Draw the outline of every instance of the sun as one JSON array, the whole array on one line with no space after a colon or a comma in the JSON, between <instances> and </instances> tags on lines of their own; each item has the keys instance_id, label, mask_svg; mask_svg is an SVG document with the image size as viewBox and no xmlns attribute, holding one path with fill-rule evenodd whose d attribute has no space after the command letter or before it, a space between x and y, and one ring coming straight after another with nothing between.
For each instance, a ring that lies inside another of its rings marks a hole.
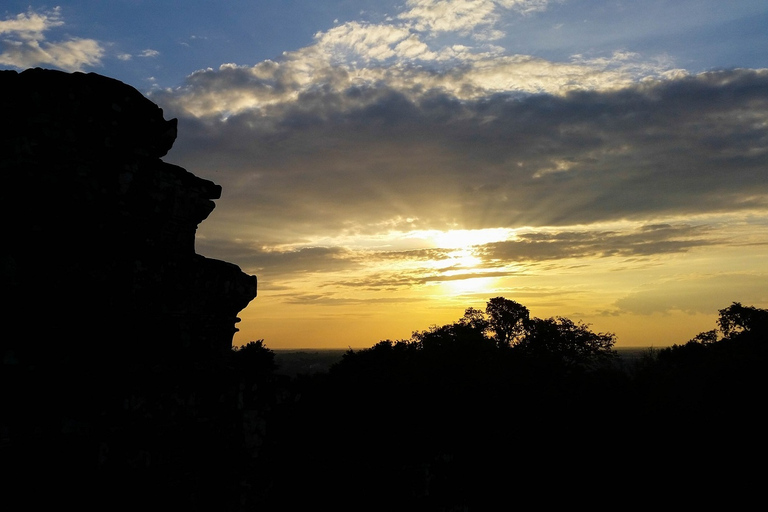
<instances>
[{"instance_id":1,"label":"sun","mask_svg":"<svg viewBox=\"0 0 768 512\"><path fill-rule=\"evenodd\" d=\"M462 229L430 232L428 238L432 245L436 248L445 250L447 258L437 262L441 268L452 268L459 272L468 269L476 269L482 266L482 259L476 255L475 246L486 244L508 239L511 231L503 228L494 228L492 229L470 230Z\"/></svg>"},{"instance_id":2,"label":"sun","mask_svg":"<svg viewBox=\"0 0 768 512\"><path fill-rule=\"evenodd\" d=\"M453 267L460 268L476 268L482 264L482 259L476 256L471 248L466 249L458 249L450 252L448 261Z\"/></svg>"},{"instance_id":3,"label":"sun","mask_svg":"<svg viewBox=\"0 0 768 512\"><path fill-rule=\"evenodd\" d=\"M470 230L462 229L430 232L429 238L436 248L449 249L466 249L472 246L507 240L511 236L512 231L504 228L487 228L489 229Z\"/></svg>"},{"instance_id":4,"label":"sun","mask_svg":"<svg viewBox=\"0 0 768 512\"><path fill-rule=\"evenodd\" d=\"M469 278L445 281L440 284L446 295L457 295L490 293L496 286L498 282L498 278L494 277L471 277Z\"/></svg>"},{"instance_id":5,"label":"sun","mask_svg":"<svg viewBox=\"0 0 768 512\"><path fill-rule=\"evenodd\" d=\"M429 239L434 247L446 251L446 258L435 262L444 270L443 275L448 278L439 284L446 295L455 295L489 293L498 283L498 277L486 276L481 275L488 270L483 268L483 259L477 255L477 246L509 239L512 234L511 230L500 228L493 229L471 230L462 229L430 232Z\"/></svg>"}]
</instances>

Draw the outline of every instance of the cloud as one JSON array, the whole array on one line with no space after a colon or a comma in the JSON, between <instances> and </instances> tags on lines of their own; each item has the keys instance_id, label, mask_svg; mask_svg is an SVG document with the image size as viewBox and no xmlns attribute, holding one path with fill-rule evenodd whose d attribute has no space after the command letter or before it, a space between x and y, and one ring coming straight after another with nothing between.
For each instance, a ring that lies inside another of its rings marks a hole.
<instances>
[{"instance_id":1,"label":"cloud","mask_svg":"<svg viewBox=\"0 0 768 512\"><path fill-rule=\"evenodd\" d=\"M428 249L423 249L400 251L381 251L374 253L374 256L381 259L405 260L428 261L437 261L449 259L452 249L432 248Z\"/></svg>"},{"instance_id":2,"label":"cloud","mask_svg":"<svg viewBox=\"0 0 768 512\"><path fill-rule=\"evenodd\" d=\"M264 61L250 67L229 63L193 72L182 87L168 91L163 100L196 117L227 116L251 110L262 110L278 105L295 103L299 97L324 92L342 94L356 88L377 88L383 85L415 99L436 93L443 93L461 100L478 100L494 94L551 94L562 95L575 90L607 90L625 87L644 79L668 78L685 73L676 69L672 60L664 56L647 57L629 51L617 51L609 55L575 55L565 61L553 61L534 56L515 54L488 42L502 35L495 25L502 11L511 9L523 14L544 9L549 2L518 0L458 0L449 2L440 0L411 0L400 15L380 23L350 21L316 33L312 45L282 54L279 59ZM452 33L451 37L439 38L431 37L438 32Z\"/></svg>"},{"instance_id":3,"label":"cloud","mask_svg":"<svg viewBox=\"0 0 768 512\"><path fill-rule=\"evenodd\" d=\"M406 304L423 301L425 299L402 297L377 297L373 298L349 297L337 297L331 294L311 294L298 292L287 295L284 299L287 304L305 306L313 305L336 306L362 305L366 304L373 305Z\"/></svg>"},{"instance_id":4,"label":"cloud","mask_svg":"<svg viewBox=\"0 0 768 512\"><path fill-rule=\"evenodd\" d=\"M359 44L323 41L319 44L285 55L282 61L264 61L254 66L222 65L217 69L199 70L188 77L183 87L156 94L156 99L196 117L230 115L256 109L269 115L264 109L277 105L293 106L300 97L306 99L324 93L326 101L334 94L346 95L346 102L331 107L354 106L355 97L347 93L364 88L387 88L395 90L413 100L442 93L460 100L485 99L495 94L550 94L561 95L580 90L614 90L637 83L639 79L666 78L670 71L666 63L639 62L639 56L628 57L623 54L591 61L579 59L568 62L554 62L526 55L499 55L493 52L474 53L463 47L455 46L432 52L412 37L389 40L381 33L376 39L357 35L363 42ZM399 64L376 63L376 59L395 59ZM432 61L432 66L415 63L421 59Z\"/></svg>"},{"instance_id":5,"label":"cloud","mask_svg":"<svg viewBox=\"0 0 768 512\"><path fill-rule=\"evenodd\" d=\"M281 249L258 244L239 241L202 239L197 242L197 250L211 257L226 257L230 258L235 254L239 265L262 276L277 275L285 277L298 274L322 273L333 272L341 270L352 270L360 266L352 252L344 248L338 247L307 247L295 249Z\"/></svg>"},{"instance_id":6,"label":"cloud","mask_svg":"<svg viewBox=\"0 0 768 512\"><path fill-rule=\"evenodd\" d=\"M546 9L548 5L554 1L565 1L563 0L495 0L499 5L508 9L512 9L522 13L526 14L538 11L542 11Z\"/></svg>"},{"instance_id":7,"label":"cloud","mask_svg":"<svg viewBox=\"0 0 768 512\"><path fill-rule=\"evenodd\" d=\"M373 279L362 279L338 283L337 284L358 289L378 291L379 290L395 290L405 288L414 288L429 284L442 283L475 279L484 279L506 277L516 274L511 271L481 272L466 272L457 274L429 273L424 273L415 271L407 274L401 274L393 273Z\"/></svg>"},{"instance_id":8,"label":"cloud","mask_svg":"<svg viewBox=\"0 0 768 512\"><path fill-rule=\"evenodd\" d=\"M150 49L146 49L135 56L142 58L153 58L159 56L160 52L156 50ZM127 53L120 53L116 55L118 59L124 61L129 61L133 59L134 55Z\"/></svg>"},{"instance_id":9,"label":"cloud","mask_svg":"<svg viewBox=\"0 0 768 512\"><path fill-rule=\"evenodd\" d=\"M625 231L565 231L561 232L539 231L518 234L515 239L483 245L479 248L479 252L486 261L505 263L523 261L539 261L575 258L636 257L685 252L693 248L719 243L717 238L712 238L707 227L683 225L658 224L642 226L641 228Z\"/></svg>"},{"instance_id":10,"label":"cloud","mask_svg":"<svg viewBox=\"0 0 768 512\"><path fill-rule=\"evenodd\" d=\"M37 13L30 9L27 13L21 13L13 17L0 21L0 35L6 37L11 36L23 40L39 40L44 38L43 33L53 27L64 25L60 17L60 7L57 7L52 10L42 13Z\"/></svg>"},{"instance_id":11,"label":"cloud","mask_svg":"<svg viewBox=\"0 0 768 512\"><path fill-rule=\"evenodd\" d=\"M648 222L667 217L734 212L764 211L768 206L768 125L768 71L730 70L674 79L645 81L620 89L525 96L495 94L476 100L462 100L441 91L417 97L385 85L312 90L297 95L294 101L266 105L257 110L244 110L225 119L194 117L173 108L178 96L162 96L161 106L180 117L180 137L169 157L222 185L227 197L221 202L234 210L259 210L260 216L242 216L237 222L280 239L279 225L291 226L290 235L307 238L353 230L358 233L387 233L389 218L417 218L421 229L471 229L585 225L624 219ZM233 68L194 77L231 85L230 95L251 88L252 69ZM278 82L270 88L258 79L266 97L282 86Z\"/></svg>"},{"instance_id":12,"label":"cloud","mask_svg":"<svg viewBox=\"0 0 768 512\"><path fill-rule=\"evenodd\" d=\"M480 25L489 25L495 23L498 18L496 11L497 3L491 0L456 0L452 1L440 0L407 0L406 5L408 10L400 14L398 18L412 22L415 30L435 33L451 31L467 34Z\"/></svg>"},{"instance_id":13,"label":"cloud","mask_svg":"<svg viewBox=\"0 0 768 512\"><path fill-rule=\"evenodd\" d=\"M624 50L602 55L574 55L562 61L509 53L501 47L464 45L427 25L427 16L397 19L381 24L350 22L316 34L312 45L251 66L227 64L193 73L180 88L153 91L150 96L171 117L178 117L180 136L167 158L223 186L223 196L211 217L201 226L200 253L238 263L271 291L297 289L309 283L323 292L307 303L333 303L353 286L363 294L450 287L480 293L487 283L520 283L518 279L555 269L572 277L545 288L583 296L577 265L610 265L616 284L628 273L650 272L661 261L677 261L723 250L744 243L764 243L764 226L749 236L749 227L732 225L766 217L768 210L768 70L735 69L693 74L680 70L664 55L648 57ZM404 241L416 230L460 230L503 229L517 232L511 239L468 247L463 259L450 251ZM500 8L546 7L546 3L497 2L482 16L465 20L473 36L498 28L493 16ZM645 308L642 295L628 294L613 310L639 311ZM405 8L447 7L439 2L411 2ZM598 309L610 309L613 299L603 299ZM450 17L458 34L461 19Z\"/></svg>"},{"instance_id":14,"label":"cloud","mask_svg":"<svg viewBox=\"0 0 768 512\"><path fill-rule=\"evenodd\" d=\"M296 57L301 57L321 54L325 62L336 64L343 63L357 64L378 61L384 61L395 58L418 59L434 59L436 54L412 32L405 27L382 24L371 24L356 22L350 22L335 27L325 32L320 32L315 35L316 46L295 53Z\"/></svg>"},{"instance_id":15,"label":"cloud","mask_svg":"<svg viewBox=\"0 0 768 512\"><path fill-rule=\"evenodd\" d=\"M25 68L41 65L48 65L68 71L78 71L86 67L91 67L99 65L104 54L104 50L100 43L92 39L74 38L48 43L44 34L54 28L63 26L64 22L61 16L61 9L57 7L51 10L38 12L31 9L27 12L0 21L0 64L20 68Z\"/></svg>"},{"instance_id":16,"label":"cloud","mask_svg":"<svg viewBox=\"0 0 768 512\"><path fill-rule=\"evenodd\" d=\"M407 0L406 5L407 10L398 15L398 19L405 20L413 30L435 35L445 32L455 32L465 36L471 35L475 38L481 40L491 40L503 37L503 32L492 28L500 19L502 10L510 9L523 13L529 13L545 9L549 0Z\"/></svg>"}]
</instances>

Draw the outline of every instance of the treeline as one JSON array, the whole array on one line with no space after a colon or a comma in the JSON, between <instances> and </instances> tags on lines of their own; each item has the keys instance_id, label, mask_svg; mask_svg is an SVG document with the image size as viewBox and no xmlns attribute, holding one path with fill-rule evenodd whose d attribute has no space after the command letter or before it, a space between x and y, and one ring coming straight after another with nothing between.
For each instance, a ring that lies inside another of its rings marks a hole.
<instances>
[{"instance_id":1,"label":"treeline","mask_svg":"<svg viewBox=\"0 0 768 512\"><path fill-rule=\"evenodd\" d=\"M266 509L294 510L313 504L332 504L335 509L377 510L496 510L499 498L544 497L549 486L576 497L598 484L619 486L622 478L678 478L693 472L714 480L738 477L748 482L740 456L764 454L768 311L735 303L719 312L716 329L699 334L685 344L651 350L632 363L617 357L614 334L593 332L588 325L562 317L532 318L525 306L499 296L488 301L485 311L469 308L457 322L414 333L409 340L383 340L367 350L349 351L327 373L281 378L273 354L260 339L232 352L233 361L246 382L245 409L258 410L259 423L252 433L254 504Z\"/></svg>"}]
</instances>

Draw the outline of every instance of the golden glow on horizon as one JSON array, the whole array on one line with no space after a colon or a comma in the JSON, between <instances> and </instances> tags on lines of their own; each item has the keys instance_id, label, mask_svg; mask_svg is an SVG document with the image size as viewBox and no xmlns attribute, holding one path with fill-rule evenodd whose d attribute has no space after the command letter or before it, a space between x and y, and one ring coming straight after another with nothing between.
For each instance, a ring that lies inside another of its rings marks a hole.
<instances>
[{"instance_id":1,"label":"golden glow on horizon","mask_svg":"<svg viewBox=\"0 0 768 512\"><path fill-rule=\"evenodd\" d=\"M765 308L766 271L761 271L768 225L758 218L729 218L722 216L654 219L653 223L627 220L590 225L474 230L394 230L358 236L349 233L274 247L264 267L243 269L259 276L259 295L240 315L239 332L232 341L238 346L260 338L271 348L364 348L386 339L407 339L415 331L458 321L467 307L483 309L491 297L502 296L518 301L539 318L561 316L590 324L595 332L615 332L618 346L667 346L686 342L698 333L716 327L717 309L736 301ZM301 258L285 255L291 266L277 267L281 253L307 248L323 248L329 251L311 251ZM505 243L494 253L489 245L501 242ZM669 242L674 250L666 251Z\"/></svg>"}]
</instances>

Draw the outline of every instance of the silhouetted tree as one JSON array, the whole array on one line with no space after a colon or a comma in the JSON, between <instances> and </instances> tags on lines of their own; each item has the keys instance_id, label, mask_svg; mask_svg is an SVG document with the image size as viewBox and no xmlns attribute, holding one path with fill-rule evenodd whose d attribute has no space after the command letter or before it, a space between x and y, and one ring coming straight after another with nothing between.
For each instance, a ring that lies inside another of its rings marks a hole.
<instances>
[{"instance_id":1,"label":"silhouetted tree","mask_svg":"<svg viewBox=\"0 0 768 512\"><path fill-rule=\"evenodd\" d=\"M255 341L251 341L240 347L232 347L232 359L237 368L244 371L263 373L271 373L279 367L275 361L275 353L265 346L263 338Z\"/></svg>"},{"instance_id":2,"label":"silhouetted tree","mask_svg":"<svg viewBox=\"0 0 768 512\"><path fill-rule=\"evenodd\" d=\"M528 321L524 336L520 340L515 346L516 349L530 356L559 362L567 366L580 366L586 368L594 368L614 359L617 353L612 349L616 341L614 333L593 333L587 324L574 322L568 318L557 317L545 319L534 318Z\"/></svg>"},{"instance_id":3,"label":"silhouetted tree","mask_svg":"<svg viewBox=\"0 0 768 512\"><path fill-rule=\"evenodd\" d=\"M463 351L467 354L489 346L488 340L485 335L484 323L475 321L467 322L460 321L455 323L442 326L433 326L427 330L413 333L412 341L420 345L421 349L427 351L438 351L449 352Z\"/></svg>"},{"instance_id":4,"label":"silhouetted tree","mask_svg":"<svg viewBox=\"0 0 768 512\"><path fill-rule=\"evenodd\" d=\"M502 297L495 297L488 301L486 307L486 311L488 318L489 327L498 346L503 347L508 347L518 342L525 332L529 319L529 310L524 306L512 300L506 299Z\"/></svg>"},{"instance_id":5,"label":"silhouetted tree","mask_svg":"<svg viewBox=\"0 0 768 512\"><path fill-rule=\"evenodd\" d=\"M360 352L350 350L341 361L345 367L364 363L369 366L374 359L385 365L394 363L397 358L400 365L406 354L413 361L418 353L422 356L420 362L433 361L455 364L481 360L489 362L500 354L493 349L510 349L529 358L545 359L550 363L555 361L566 366L580 366L585 369L594 368L617 357L613 347L615 343L615 335L611 333L594 333L587 324L574 322L563 317L545 319L531 318L528 309L517 302L501 297L489 299L485 312L474 308L467 308L462 318L453 323L440 326L434 325L426 330L413 332L411 339L394 342L386 340Z\"/></svg>"},{"instance_id":6,"label":"silhouetted tree","mask_svg":"<svg viewBox=\"0 0 768 512\"><path fill-rule=\"evenodd\" d=\"M475 308L470 307L466 309L464 315L458 322L461 325L469 327L478 331L484 333L491 327L483 311Z\"/></svg>"},{"instance_id":7,"label":"silhouetted tree","mask_svg":"<svg viewBox=\"0 0 768 512\"><path fill-rule=\"evenodd\" d=\"M756 308L751 306L742 306L740 302L735 302L729 307L719 310L719 314L718 325L724 337L728 337L739 332L763 332L768 331L768 310Z\"/></svg>"},{"instance_id":8,"label":"silhouetted tree","mask_svg":"<svg viewBox=\"0 0 768 512\"><path fill-rule=\"evenodd\" d=\"M589 325L562 317L532 318L524 306L497 296L486 311L469 307L458 321L414 332L408 340L384 340L365 350L349 350L323 379L308 381L291 402L283 402L269 419L272 442L269 495L278 510L307 508L321 497L350 505L353 509L366 508L370 499L389 510L490 510L512 482L530 489L540 483L540 475L558 472L557 483L579 481L582 460L598 460L624 470L637 459L645 465L675 457L674 468L697 469L714 447L730 448L744 432L759 432L766 385L763 315L760 310L735 305L720 312L728 335L719 340L712 332L702 333L697 342L648 352L635 372L613 363L615 334L591 331ZM609 440L614 431L639 447L626 452ZM756 436L749 435L741 450L752 449ZM339 480L347 484L337 492ZM305 495L310 503L298 503Z\"/></svg>"},{"instance_id":9,"label":"silhouetted tree","mask_svg":"<svg viewBox=\"0 0 768 512\"><path fill-rule=\"evenodd\" d=\"M714 330L705 331L698 334L691 339L690 342L698 343L704 345L714 343L718 341L718 332L715 328Z\"/></svg>"},{"instance_id":10,"label":"silhouetted tree","mask_svg":"<svg viewBox=\"0 0 768 512\"><path fill-rule=\"evenodd\" d=\"M717 321L718 329L701 332L692 338L688 343L693 343L705 345L715 343L719 340L725 340L737 337L742 333L749 334L764 334L768 333L768 310L758 308L751 306L744 306L738 302L733 302L730 306L719 310L719 316Z\"/></svg>"},{"instance_id":11,"label":"silhouetted tree","mask_svg":"<svg viewBox=\"0 0 768 512\"><path fill-rule=\"evenodd\" d=\"M736 431L747 432L762 413L759 405L768 393L768 381L764 368L768 360L768 311L734 302L730 307L719 310L718 329L702 332L686 343L659 349L653 358L636 367L633 376L636 391L643 401L643 407L650 420L674 423L683 428L693 425L705 418L709 422L722 420L721 433L726 425Z\"/></svg>"},{"instance_id":12,"label":"silhouetted tree","mask_svg":"<svg viewBox=\"0 0 768 512\"><path fill-rule=\"evenodd\" d=\"M269 431L278 436L273 460L278 469L271 492L281 507L286 496L293 500L297 483L313 498L326 496L339 480L349 483L339 498L354 507L364 507L366 499L388 500L384 508L403 510L487 510L484 500L497 497L508 481L536 484L540 474L558 469L563 482L578 479L579 463L587 458L601 460L623 468L625 453L607 440L611 430L629 436L640 447L629 455L650 464L674 454L676 467L697 468L710 448L727 447L739 439L732 434L759 430L766 385L764 311L735 304L721 311L722 340L708 331L683 346L649 351L638 370L629 373L615 363L615 334L592 331L589 325L562 317L532 318L524 306L497 296L485 311L469 307L456 322L414 332L408 340L384 340L367 349L346 352L324 379L312 382L313 390L302 389L300 398L278 408L283 423ZM756 437L750 435L742 448L752 448Z\"/></svg>"}]
</instances>

